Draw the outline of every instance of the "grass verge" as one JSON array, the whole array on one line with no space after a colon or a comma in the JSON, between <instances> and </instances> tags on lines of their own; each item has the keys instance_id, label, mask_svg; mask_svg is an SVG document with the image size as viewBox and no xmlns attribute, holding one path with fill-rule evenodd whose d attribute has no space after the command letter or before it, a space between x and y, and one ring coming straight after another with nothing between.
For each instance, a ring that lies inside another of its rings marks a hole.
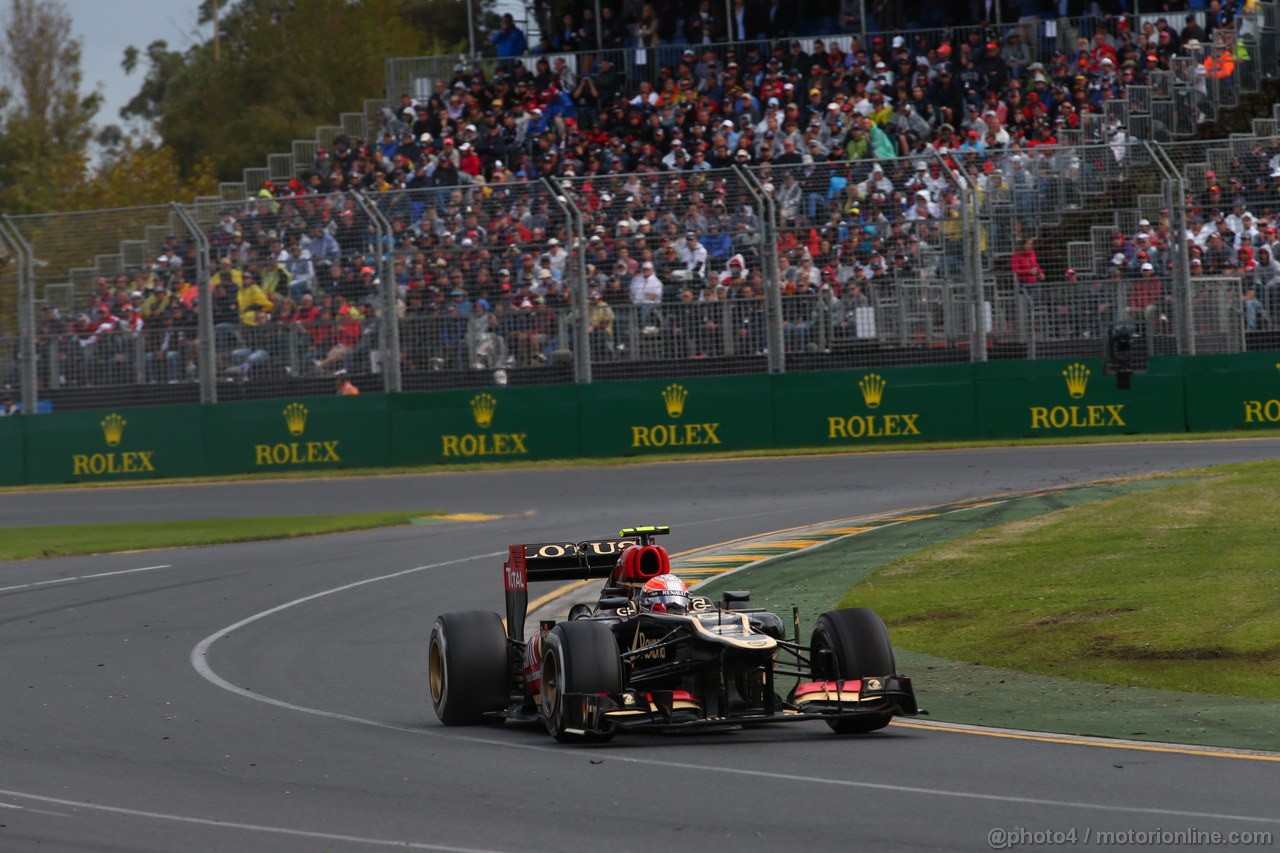
<instances>
[{"instance_id":1,"label":"grass verge","mask_svg":"<svg viewBox=\"0 0 1280 853\"><path fill-rule=\"evenodd\" d=\"M897 442L877 444L838 445L699 453L652 454L615 457L489 462L390 467L261 472L217 476L97 482L36 484L0 487L0 493L74 489L123 488L144 488L158 486L275 480L331 479L353 477L408 476L490 470L555 469L586 467L609 467L689 461L707 461L892 452L940 451L998 447L1039 447L1068 445L1123 444L1184 441L1273 439L1280 436L1280 430L1230 431L1141 435L1110 435L925 442Z\"/></svg>"},{"instance_id":2,"label":"grass verge","mask_svg":"<svg viewBox=\"0 0 1280 853\"><path fill-rule=\"evenodd\" d=\"M889 563L846 594L841 606L872 606L892 628L895 646L945 658L1105 684L1273 699L1280 698L1280 574L1275 567L1275 531L1280 528L1279 463L1265 462L1215 468L1209 478L1154 491L1144 491L989 528L963 538L938 544Z\"/></svg>"},{"instance_id":3,"label":"grass verge","mask_svg":"<svg viewBox=\"0 0 1280 853\"><path fill-rule=\"evenodd\" d=\"M299 537L321 534L408 525L418 520L439 517L442 513L398 511L309 516L275 516L194 520L178 522L140 522L7 528L0 540L0 561L136 550L143 544L148 549L196 546Z\"/></svg>"}]
</instances>

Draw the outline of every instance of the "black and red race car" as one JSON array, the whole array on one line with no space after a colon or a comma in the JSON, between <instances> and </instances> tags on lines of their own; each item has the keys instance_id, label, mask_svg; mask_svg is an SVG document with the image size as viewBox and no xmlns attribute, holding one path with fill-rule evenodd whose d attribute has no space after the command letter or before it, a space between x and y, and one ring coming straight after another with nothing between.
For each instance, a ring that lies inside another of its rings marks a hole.
<instances>
[{"instance_id":1,"label":"black and red race car","mask_svg":"<svg viewBox=\"0 0 1280 853\"><path fill-rule=\"evenodd\" d=\"M543 724L561 742L609 740L618 730L670 731L822 719L837 733L866 733L885 727L894 716L919 714L910 679L896 673L894 655L885 625L873 611L861 607L821 614L806 645L800 642L799 616L793 612L791 637L777 614L750 606L748 592L725 592L721 601L690 595L687 608L652 613L641 606L639 591L646 583L670 572L669 555L653 538L669 532L667 526L622 529L619 538L510 546L504 569L507 621L490 611L449 612L437 617L430 638L429 681L434 710L444 725L467 725L506 720ZM561 581L608 578L596 605L576 604L565 622L544 621L526 641L525 626L529 581ZM781 696L776 683L793 679L799 682Z\"/></svg>"}]
</instances>

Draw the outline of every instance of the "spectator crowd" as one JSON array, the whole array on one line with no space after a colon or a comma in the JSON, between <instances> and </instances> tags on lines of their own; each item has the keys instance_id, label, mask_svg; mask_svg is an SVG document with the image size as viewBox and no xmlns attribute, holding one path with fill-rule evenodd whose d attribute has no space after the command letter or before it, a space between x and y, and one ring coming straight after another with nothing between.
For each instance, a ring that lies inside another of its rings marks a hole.
<instances>
[{"instance_id":1,"label":"spectator crowd","mask_svg":"<svg viewBox=\"0 0 1280 853\"><path fill-rule=\"evenodd\" d=\"M983 249L998 253L1023 292L1074 280L1075 271L1038 258L1033 214L1046 205L1080 206L1084 185L1125 155L1132 140L1107 107L1189 56L1208 77L1249 58L1246 4L1212 1L1203 13L1083 18L1051 39L1020 23L945 30L878 30L863 43L847 37L741 41L796 26L787 5L738 3L729 21L707 1L683 21L646 2L633 21L618 21L606 5L600 32L584 12L531 48L510 19L493 36L499 60L486 71L460 64L422 96L407 93L382 113L376 139L337 137L292 181L266 182L251 200L221 210L209 236L210 295L219 373L228 378L381 370L380 320L398 319L404 370L537 366L574 347L575 288L586 288L588 341L594 360L715 357L765 352L765 261L776 254L786 348L803 351L830 344L817 325L855 335L860 310L874 307L905 280L965 279L960 184L976 188L984 219ZM41 333L42 369L59 383L181 382L197 375L197 267L193 243L171 236L143 268L98 280L81 314L47 309ZM1213 175L1190 197L1192 262L1207 274L1241 274L1251 283L1250 327L1266 323L1280 290L1275 225L1280 203L1280 150L1274 140L1233 161L1231 174ZM1170 219L1118 233L1106 265L1143 293L1158 293L1171 265ZM736 167L746 168L777 209L782 231L778 246L763 246L760 207ZM646 52L656 70L619 60L621 49ZM355 195L364 194L391 226L380 230ZM582 214L582 244L564 209L569 202ZM1053 309L1078 317L1080 300L1061 298Z\"/></svg>"}]
</instances>

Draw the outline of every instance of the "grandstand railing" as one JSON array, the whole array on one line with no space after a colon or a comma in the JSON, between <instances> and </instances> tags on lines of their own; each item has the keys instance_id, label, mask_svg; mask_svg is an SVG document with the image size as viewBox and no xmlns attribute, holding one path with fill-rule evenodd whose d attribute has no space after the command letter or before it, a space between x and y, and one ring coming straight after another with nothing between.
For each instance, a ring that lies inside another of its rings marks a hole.
<instances>
[{"instance_id":1,"label":"grandstand railing","mask_svg":"<svg viewBox=\"0 0 1280 853\"><path fill-rule=\"evenodd\" d=\"M897 365L988 359L1096 355L1113 326L1127 325L1149 355L1280 348L1280 264L1272 264L1280 215L1280 136L1235 136L1225 140L1044 147L989 156L956 152L882 161L846 161L458 186L425 190L287 198L7 218L0 232L11 262L0 271L20 293L19 334L0 340L0 381L23 407L106 405L126 397L132 402L227 399L331 392L338 370L367 390L391 390ZM655 305L633 295L633 283L648 261L661 285ZM245 279L260 283L270 302L236 296Z\"/></svg>"}]
</instances>

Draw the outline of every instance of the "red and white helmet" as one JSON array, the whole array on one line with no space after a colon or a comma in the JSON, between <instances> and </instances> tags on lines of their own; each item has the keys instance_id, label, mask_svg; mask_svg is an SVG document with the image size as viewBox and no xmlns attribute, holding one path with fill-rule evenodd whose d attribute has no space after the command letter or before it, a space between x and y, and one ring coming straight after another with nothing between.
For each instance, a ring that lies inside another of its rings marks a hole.
<instances>
[{"instance_id":1,"label":"red and white helmet","mask_svg":"<svg viewBox=\"0 0 1280 853\"><path fill-rule=\"evenodd\" d=\"M648 580L644 585L638 599L638 609L643 612L666 613L687 613L690 606L690 596L686 584L678 577L672 574L663 574Z\"/></svg>"}]
</instances>

